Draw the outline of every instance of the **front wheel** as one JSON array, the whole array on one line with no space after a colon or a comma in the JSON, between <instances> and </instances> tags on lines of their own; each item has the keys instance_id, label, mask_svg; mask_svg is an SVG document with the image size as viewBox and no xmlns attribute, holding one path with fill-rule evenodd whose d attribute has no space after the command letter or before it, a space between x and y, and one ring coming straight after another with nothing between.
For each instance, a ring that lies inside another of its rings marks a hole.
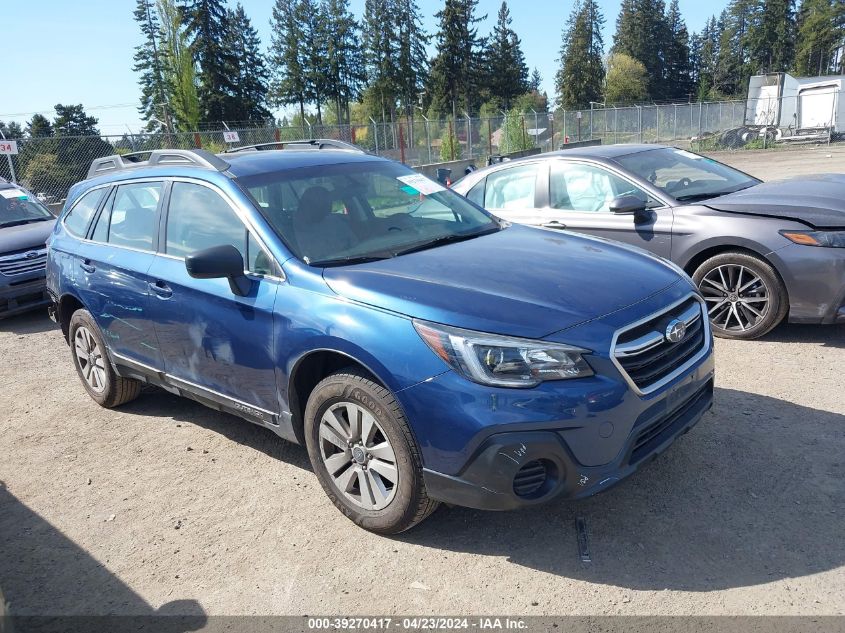
<instances>
[{"instance_id":1,"label":"front wheel","mask_svg":"<svg viewBox=\"0 0 845 633\"><path fill-rule=\"evenodd\" d=\"M423 520L435 510L438 504L427 496L423 482L421 460L406 419L391 392L358 371L350 369L340 371L327 377L316 386L309 398L305 413L305 437L311 463L324 490L336 507L359 526L376 533L393 534L407 530Z\"/></svg>"},{"instance_id":2,"label":"front wheel","mask_svg":"<svg viewBox=\"0 0 845 633\"><path fill-rule=\"evenodd\" d=\"M700 265L692 277L705 299L714 335L724 338L749 340L763 336L783 320L788 310L788 299L785 287L772 266L760 258L750 254L738 252L727 252L712 257Z\"/></svg>"}]
</instances>

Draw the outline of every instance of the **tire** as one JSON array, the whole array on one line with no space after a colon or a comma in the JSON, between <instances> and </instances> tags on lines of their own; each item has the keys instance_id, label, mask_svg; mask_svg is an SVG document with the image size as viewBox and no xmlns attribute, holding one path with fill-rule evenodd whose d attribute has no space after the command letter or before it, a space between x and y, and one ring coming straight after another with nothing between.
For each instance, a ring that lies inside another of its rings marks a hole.
<instances>
[{"instance_id":1,"label":"tire","mask_svg":"<svg viewBox=\"0 0 845 633\"><path fill-rule=\"evenodd\" d=\"M115 373L108 357L108 353L101 334L91 314L87 310L79 309L72 315L69 326L69 338L72 356L77 373L84 387L93 400L105 408L113 408L134 400L141 393L142 383L132 379L122 378Z\"/></svg>"},{"instance_id":2,"label":"tire","mask_svg":"<svg viewBox=\"0 0 845 633\"><path fill-rule=\"evenodd\" d=\"M364 529L381 534L395 534L408 530L428 517L440 504L428 497L424 485L420 455L404 414L391 392L360 371L352 368L336 372L323 380L314 388L307 403L304 422L306 443L312 466L324 490L333 503L345 516Z\"/></svg>"},{"instance_id":3,"label":"tire","mask_svg":"<svg viewBox=\"0 0 845 633\"><path fill-rule=\"evenodd\" d=\"M745 252L725 252L710 258L701 264L691 277L704 297L707 305L712 329L715 336L728 339L751 340L763 336L783 320L789 309L788 295L785 286L772 266L760 257Z\"/></svg>"}]
</instances>

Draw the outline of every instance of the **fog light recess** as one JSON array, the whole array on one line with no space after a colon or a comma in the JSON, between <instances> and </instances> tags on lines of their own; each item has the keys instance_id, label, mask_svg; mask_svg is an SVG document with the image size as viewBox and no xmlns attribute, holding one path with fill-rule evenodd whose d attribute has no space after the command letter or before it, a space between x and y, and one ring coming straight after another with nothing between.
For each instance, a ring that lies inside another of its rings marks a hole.
<instances>
[{"instance_id":1,"label":"fog light recess","mask_svg":"<svg viewBox=\"0 0 845 633\"><path fill-rule=\"evenodd\" d=\"M557 480L557 469L554 463L548 460L542 459L529 461L515 474L513 482L513 490L516 495L522 498L537 498L547 493Z\"/></svg>"}]
</instances>

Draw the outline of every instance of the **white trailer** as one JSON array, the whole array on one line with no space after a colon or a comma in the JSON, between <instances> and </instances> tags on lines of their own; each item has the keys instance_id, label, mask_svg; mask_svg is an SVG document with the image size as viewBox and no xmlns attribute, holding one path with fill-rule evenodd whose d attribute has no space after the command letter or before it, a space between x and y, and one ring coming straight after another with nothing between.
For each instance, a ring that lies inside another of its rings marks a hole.
<instances>
[{"instance_id":1,"label":"white trailer","mask_svg":"<svg viewBox=\"0 0 845 633\"><path fill-rule=\"evenodd\" d=\"M784 140L794 137L806 139L810 136L820 136L845 132L845 99L842 92L845 87L845 75L797 78L785 73L772 73L750 77L745 120L746 126L773 129L778 137Z\"/></svg>"}]
</instances>

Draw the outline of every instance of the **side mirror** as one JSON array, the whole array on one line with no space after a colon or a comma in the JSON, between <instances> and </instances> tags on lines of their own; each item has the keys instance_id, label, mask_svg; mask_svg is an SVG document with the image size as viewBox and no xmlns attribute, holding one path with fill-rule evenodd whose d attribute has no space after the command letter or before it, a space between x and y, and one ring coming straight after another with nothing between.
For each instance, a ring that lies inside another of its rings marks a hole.
<instances>
[{"instance_id":1,"label":"side mirror","mask_svg":"<svg viewBox=\"0 0 845 633\"><path fill-rule=\"evenodd\" d=\"M244 273L244 262L241 254L233 245L221 245L202 250L186 256L185 261L186 270L191 277L199 279L227 278L233 294L240 296L247 295L251 287L251 283Z\"/></svg>"},{"instance_id":2,"label":"side mirror","mask_svg":"<svg viewBox=\"0 0 845 633\"><path fill-rule=\"evenodd\" d=\"M623 195L615 198L610 202L609 208L610 212L617 214L636 214L646 210L647 202L634 195Z\"/></svg>"}]
</instances>

